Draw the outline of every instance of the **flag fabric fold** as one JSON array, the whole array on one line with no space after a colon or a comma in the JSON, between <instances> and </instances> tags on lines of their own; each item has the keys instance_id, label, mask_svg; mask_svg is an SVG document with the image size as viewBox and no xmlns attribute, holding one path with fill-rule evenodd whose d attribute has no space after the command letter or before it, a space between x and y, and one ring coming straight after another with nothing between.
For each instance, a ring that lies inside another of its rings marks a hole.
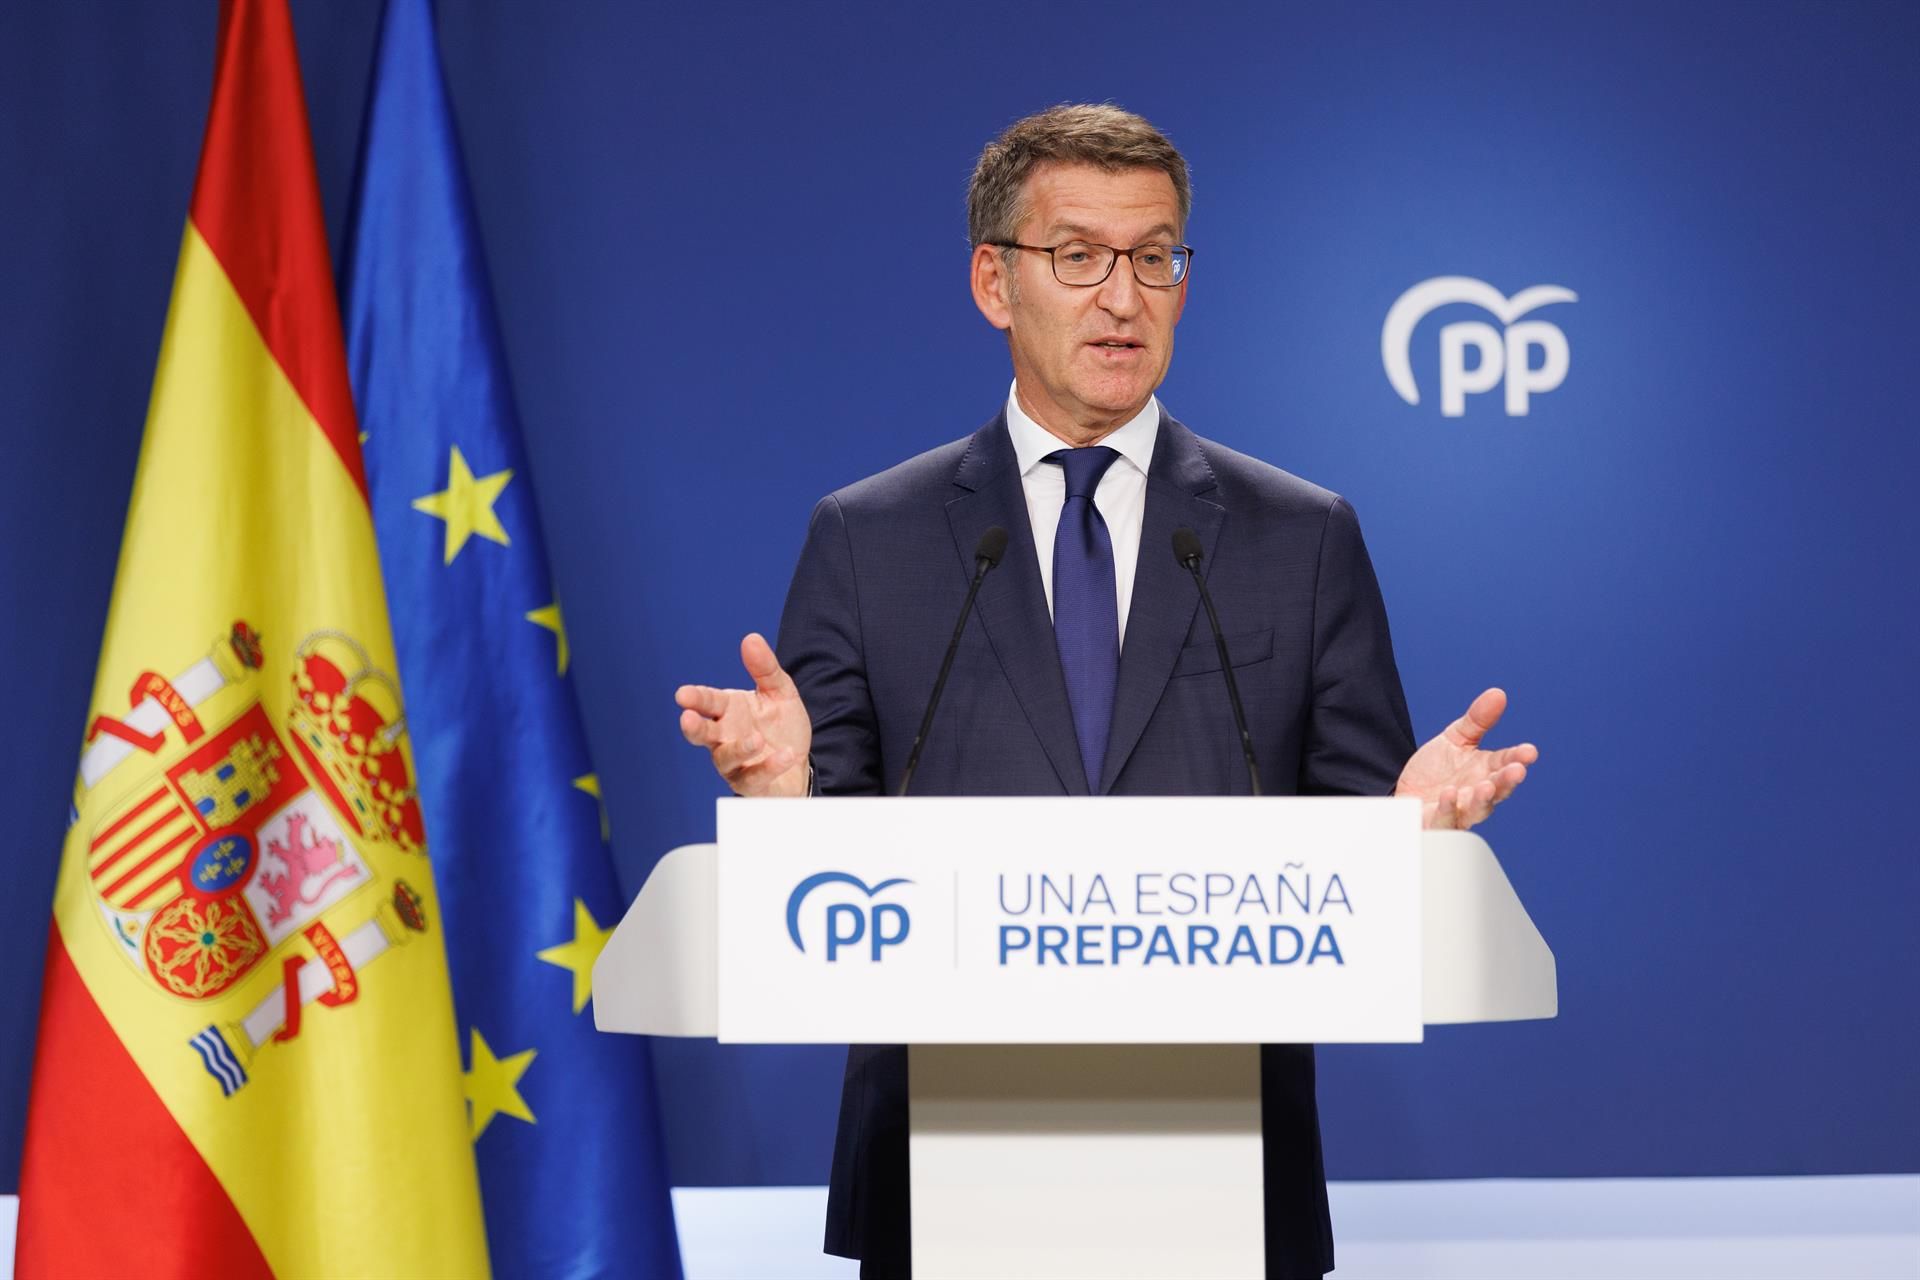
<instances>
[{"instance_id":1,"label":"flag fabric fold","mask_svg":"<svg viewBox=\"0 0 1920 1280\"><path fill-rule=\"evenodd\" d=\"M487 1262L434 875L430 869L355 422L293 36L285 0L230 0L222 6L214 91L100 655L56 891L22 1175L16 1273L22 1276L485 1275Z\"/></svg>"},{"instance_id":2,"label":"flag fabric fold","mask_svg":"<svg viewBox=\"0 0 1920 1280\"><path fill-rule=\"evenodd\" d=\"M592 966L625 905L614 872L600 792L576 703L563 609L554 588L428 0L389 0L383 16L353 198L343 283L349 363L364 426L369 483L408 705L424 815L442 891L473 1142L494 1269L510 1276L679 1275L679 1261L646 1041L595 1032L590 1005Z\"/></svg>"}]
</instances>

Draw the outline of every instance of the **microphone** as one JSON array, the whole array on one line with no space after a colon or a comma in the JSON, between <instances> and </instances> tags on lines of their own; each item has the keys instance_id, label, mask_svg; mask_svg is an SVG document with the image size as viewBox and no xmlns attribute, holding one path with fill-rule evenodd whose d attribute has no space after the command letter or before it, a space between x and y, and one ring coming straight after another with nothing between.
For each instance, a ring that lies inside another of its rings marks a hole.
<instances>
[{"instance_id":1,"label":"microphone","mask_svg":"<svg viewBox=\"0 0 1920 1280\"><path fill-rule=\"evenodd\" d=\"M1183 526L1173 531L1172 542L1175 558L1193 577L1205 608L1216 644L1251 786L1251 794L1257 797L1263 795L1260 779L1244 711L1223 633L1200 566L1203 553L1201 541L1193 529Z\"/></svg>"},{"instance_id":2,"label":"microphone","mask_svg":"<svg viewBox=\"0 0 1920 1280\"><path fill-rule=\"evenodd\" d=\"M987 529L978 542L975 552L975 571L936 679L925 713L911 748L907 763L895 795L905 797L917 766L953 663L967 621L985 576L1001 561L1008 543L1008 534L1005 528L997 525Z\"/></svg>"}]
</instances>

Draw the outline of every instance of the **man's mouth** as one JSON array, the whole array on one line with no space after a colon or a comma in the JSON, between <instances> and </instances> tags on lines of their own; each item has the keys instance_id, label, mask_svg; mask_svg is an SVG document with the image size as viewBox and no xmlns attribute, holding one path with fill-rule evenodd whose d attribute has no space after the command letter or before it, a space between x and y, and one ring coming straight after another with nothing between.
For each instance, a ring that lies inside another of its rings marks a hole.
<instances>
[{"instance_id":1,"label":"man's mouth","mask_svg":"<svg viewBox=\"0 0 1920 1280\"><path fill-rule=\"evenodd\" d=\"M1116 351L1122 351L1143 350L1142 344L1131 340L1120 338L1112 338L1092 341L1090 345L1100 349Z\"/></svg>"}]
</instances>

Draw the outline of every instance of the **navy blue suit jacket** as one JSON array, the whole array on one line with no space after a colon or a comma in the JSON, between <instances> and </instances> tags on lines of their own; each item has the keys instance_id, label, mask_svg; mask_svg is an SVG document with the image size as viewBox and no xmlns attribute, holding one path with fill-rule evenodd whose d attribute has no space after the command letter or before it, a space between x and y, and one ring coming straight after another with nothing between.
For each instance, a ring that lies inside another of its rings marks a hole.
<instances>
[{"instance_id":1,"label":"navy blue suit jacket","mask_svg":"<svg viewBox=\"0 0 1920 1280\"><path fill-rule=\"evenodd\" d=\"M1193 582L1171 553L1172 532L1183 524L1198 533L1267 794L1387 794L1414 746L1379 589L1352 508L1337 495L1205 439L1163 413L1149 471L1141 544L1102 778L1085 777L1015 458L1003 415L973 434L832 494L817 505L781 620L778 651L811 713L817 785L824 794L880 794L896 787L970 577L976 543L995 524L1010 534L1003 563L986 577L913 783L915 795L1247 794L1249 788L1214 643ZM830 1190L826 1251L867 1260L867 1273L906 1274L910 1259L905 1050L895 1045L850 1048ZM1333 1267L1310 1046L1267 1046L1262 1061L1268 1275L1319 1275Z\"/></svg>"}]
</instances>

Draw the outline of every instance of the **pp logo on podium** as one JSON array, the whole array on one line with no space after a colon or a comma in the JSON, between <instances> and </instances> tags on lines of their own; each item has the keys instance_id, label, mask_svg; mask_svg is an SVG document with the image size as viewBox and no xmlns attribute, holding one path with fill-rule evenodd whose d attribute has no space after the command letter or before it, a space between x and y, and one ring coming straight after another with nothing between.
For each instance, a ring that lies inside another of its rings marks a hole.
<instances>
[{"instance_id":1,"label":"pp logo on podium","mask_svg":"<svg viewBox=\"0 0 1920 1280\"><path fill-rule=\"evenodd\" d=\"M1448 324L1439 331L1441 414L1446 417L1463 417L1466 397L1503 385L1506 414L1527 417L1531 396L1559 388L1569 370L1570 356L1566 335L1556 326L1543 320L1521 320L1528 313L1548 304L1578 301L1575 292L1558 285L1533 285L1508 298L1487 283L1470 277L1444 276L1426 280L1405 291L1390 308L1381 331L1381 357L1390 384L1406 403L1417 406L1421 397L1412 371L1410 344L1415 327L1429 313L1445 305L1464 303L1478 306L1500 320L1503 330L1476 319ZM1476 363L1467 366L1467 350L1475 351ZM1533 366L1532 352L1540 351L1540 365Z\"/></svg>"},{"instance_id":2,"label":"pp logo on podium","mask_svg":"<svg viewBox=\"0 0 1920 1280\"><path fill-rule=\"evenodd\" d=\"M824 871L805 878L793 889L786 906L787 933L798 951L807 954L806 934L813 931L802 925L809 897L822 890L816 902L823 906L822 950L826 963L838 963L844 950L878 963L889 949L906 941L912 926L907 908L898 902L879 902L874 899L892 888L913 883L903 878L889 878L871 886L847 872Z\"/></svg>"}]
</instances>

